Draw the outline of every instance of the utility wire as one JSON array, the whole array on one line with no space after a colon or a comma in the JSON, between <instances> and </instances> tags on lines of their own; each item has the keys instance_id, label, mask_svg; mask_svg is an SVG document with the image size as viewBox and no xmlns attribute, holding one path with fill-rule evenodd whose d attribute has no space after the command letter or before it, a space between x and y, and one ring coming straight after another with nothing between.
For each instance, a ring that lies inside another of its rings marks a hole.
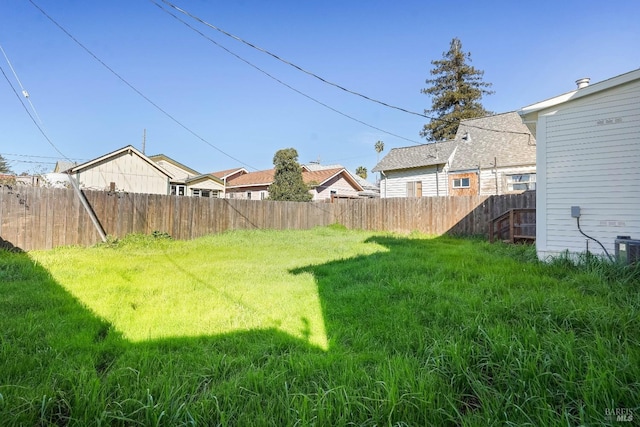
<instances>
[{"instance_id":1,"label":"utility wire","mask_svg":"<svg viewBox=\"0 0 640 427\"><path fill-rule=\"evenodd\" d=\"M10 61L6 53L0 44L0 50L3 54L10 68L22 91L23 96L26 98L39 122L42 124L42 122L32 102L31 102L29 93L25 89Z\"/></svg>"},{"instance_id":2,"label":"utility wire","mask_svg":"<svg viewBox=\"0 0 640 427\"><path fill-rule=\"evenodd\" d=\"M289 61L269 51L230 33L212 24L211 24L166 0L160 0L164 3L183 14L184 14L206 26L211 28L250 47L266 54L288 65L329 85L333 86L346 92L387 107L411 114L428 118L426 115L395 106L346 88L336 83L330 81Z\"/></svg>"},{"instance_id":3,"label":"utility wire","mask_svg":"<svg viewBox=\"0 0 640 427\"><path fill-rule=\"evenodd\" d=\"M61 155L62 157L71 162L71 160L59 150L57 146L53 143L46 133L34 118L20 96L17 91L11 83L3 68L0 65L0 69L5 79L11 88L28 115L40 132L51 146L53 147L55 151Z\"/></svg>"},{"instance_id":4,"label":"utility wire","mask_svg":"<svg viewBox=\"0 0 640 427\"><path fill-rule=\"evenodd\" d=\"M0 155L5 156L13 156L30 158L34 158L51 159L56 160L60 158L58 157L46 156L30 155L26 154L6 153L0 153ZM85 159L73 159L71 160L83 161L83 162L88 160Z\"/></svg>"},{"instance_id":5,"label":"utility wire","mask_svg":"<svg viewBox=\"0 0 640 427\"><path fill-rule=\"evenodd\" d=\"M338 110L317 99L312 97L293 87L252 63L220 44L191 25L166 9L153 0L148 0L166 13L218 47L222 49L231 55L284 86L293 91L322 106L334 112L354 121L391 136L417 144L424 144L424 142L416 141L387 131L365 122Z\"/></svg>"},{"instance_id":6,"label":"utility wire","mask_svg":"<svg viewBox=\"0 0 640 427\"><path fill-rule=\"evenodd\" d=\"M275 54L266 49L256 45L222 29L183 9L166 0L160 0L165 4L183 14L206 26L219 32L252 48L268 55L302 72L319 80L324 83L351 94L395 110L429 119L433 121L441 121L447 123L453 123L453 121L441 118L432 117L425 114L416 112L381 101L358 92L349 89L322 77ZM492 129L474 125L465 125L469 127L501 133L507 133L529 135L525 132ZM153 0L149 0L154 4L159 5ZM401 138L412 142L416 142L405 138ZM424 144L422 141L417 143ZM205 36L198 31L199 34Z\"/></svg>"},{"instance_id":7,"label":"utility wire","mask_svg":"<svg viewBox=\"0 0 640 427\"><path fill-rule=\"evenodd\" d=\"M68 31L63 27L32 0L28 1L55 25L77 44L104 67L114 75L126 85L167 117L191 134L204 143L227 157L237 162L254 170L258 169L236 158L214 145L178 120L145 95L114 70L110 67L77 39Z\"/></svg>"}]
</instances>

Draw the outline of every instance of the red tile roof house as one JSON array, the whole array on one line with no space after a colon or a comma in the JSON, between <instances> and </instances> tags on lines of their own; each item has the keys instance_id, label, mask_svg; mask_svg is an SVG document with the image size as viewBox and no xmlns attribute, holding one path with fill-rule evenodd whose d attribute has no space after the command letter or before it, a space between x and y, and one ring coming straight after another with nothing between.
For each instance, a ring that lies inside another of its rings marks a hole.
<instances>
[{"instance_id":1,"label":"red tile roof house","mask_svg":"<svg viewBox=\"0 0 640 427\"><path fill-rule=\"evenodd\" d=\"M302 174L304 183L310 187L310 192L313 196L313 201L330 201L333 197L350 198L355 198L359 197L358 193L364 190L357 180L344 168L335 168L311 171L303 166ZM274 179L275 169L239 174L234 174L227 180L226 193L228 198L259 200L268 199L268 189ZM217 177L221 173L230 171L214 172Z\"/></svg>"}]
</instances>

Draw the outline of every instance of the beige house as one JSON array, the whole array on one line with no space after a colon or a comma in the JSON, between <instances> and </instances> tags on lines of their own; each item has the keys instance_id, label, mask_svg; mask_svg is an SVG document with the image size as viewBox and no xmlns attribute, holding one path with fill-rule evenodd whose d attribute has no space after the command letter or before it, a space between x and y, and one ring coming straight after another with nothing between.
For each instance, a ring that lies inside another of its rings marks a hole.
<instances>
[{"instance_id":1,"label":"beige house","mask_svg":"<svg viewBox=\"0 0 640 427\"><path fill-rule=\"evenodd\" d=\"M65 172L76 179L81 188L105 191L118 191L123 192L200 197L224 197L224 183L221 179L210 174L202 174L162 154L151 156L147 156L133 146L129 145L120 149L79 165L70 167Z\"/></svg>"},{"instance_id":2,"label":"beige house","mask_svg":"<svg viewBox=\"0 0 640 427\"><path fill-rule=\"evenodd\" d=\"M172 177L170 173L132 146L129 145L120 149L66 170L65 172L75 178L81 188L86 189L105 191L118 191L134 193L161 194L168 194L170 182Z\"/></svg>"},{"instance_id":3,"label":"beige house","mask_svg":"<svg viewBox=\"0 0 640 427\"><path fill-rule=\"evenodd\" d=\"M170 187L169 194L183 196L200 197L223 198L225 189L224 181L218 177L212 174L202 174L186 166L163 154L149 156L150 159L159 165L171 175Z\"/></svg>"}]
</instances>

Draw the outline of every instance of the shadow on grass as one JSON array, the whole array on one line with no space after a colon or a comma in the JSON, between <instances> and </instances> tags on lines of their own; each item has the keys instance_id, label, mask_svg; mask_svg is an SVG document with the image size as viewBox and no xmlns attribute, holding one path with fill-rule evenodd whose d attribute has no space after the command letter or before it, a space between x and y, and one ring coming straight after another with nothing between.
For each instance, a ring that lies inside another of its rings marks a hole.
<instances>
[{"instance_id":1,"label":"shadow on grass","mask_svg":"<svg viewBox=\"0 0 640 427\"><path fill-rule=\"evenodd\" d=\"M631 406L638 390L628 385L638 368L629 368L639 354L604 343L595 352L577 334L571 327L589 323L591 314L562 301L568 296L552 288L559 283L536 266L499 255L500 247L476 249L477 242L446 237L430 240L375 235L366 242L385 246L388 251L293 269L292 274L312 273L317 285L330 346L327 352L274 328L215 336L187 337L130 343L107 322L95 316L26 254L0 251L0 302L2 341L0 368L0 418L16 425L311 425L449 425L499 423L531 424L603 422L607 401ZM599 372L618 372L614 385L593 378L594 362L603 362ZM607 329L624 319L601 319ZM612 351L626 357L626 362L612 362ZM517 277L541 274L535 283ZM578 352L567 371L567 353ZM623 339L630 343L638 337L629 331Z\"/></svg>"}]
</instances>

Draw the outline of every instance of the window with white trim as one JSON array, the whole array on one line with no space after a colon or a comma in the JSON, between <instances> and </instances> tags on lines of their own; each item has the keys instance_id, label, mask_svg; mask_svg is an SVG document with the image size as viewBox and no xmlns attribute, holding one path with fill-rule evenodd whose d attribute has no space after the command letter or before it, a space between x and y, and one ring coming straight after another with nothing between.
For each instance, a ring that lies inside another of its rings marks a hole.
<instances>
[{"instance_id":1,"label":"window with white trim","mask_svg":"<svg viewBox=\"0 0 640 427\"><path fill-rule=\"evenodd\" d=\"M507 187L509 192L532 190L536 189L536 173L530 173L528 174L521 174L507 175Z\"/></svg>"},{"instance_id":2,"label":"window with white trim","mask_svg":"<svg viewBox=\"0 0 640 427\"><path fill-rule=\"evenodd\" d=\"M211 195L212 191L208 189L192 189L192 196L195 197L203 197L207 198L212 197Z\"/></svg>"},{"instance_id":3,"label":"window with white trim","mask_svg":"<svg viewBox=\"0 0 640 427\"><path fill-rule=\"evenodd\" d=\"M186 186L184 185L171 184L170 189L170 194L173 195L184 196L186 193Z\"/></svg>"},{"instance_id":4,"label":"window with white trim","mask_svg":"<svg viewBox=\"0 0 640 427\"><path fill-rule=\"evenodd\" d=\"M453 188L455 189L470 188L470 178L466 177L468 178L454 178L453 181Z\"/></svg>"}]
</instances>

